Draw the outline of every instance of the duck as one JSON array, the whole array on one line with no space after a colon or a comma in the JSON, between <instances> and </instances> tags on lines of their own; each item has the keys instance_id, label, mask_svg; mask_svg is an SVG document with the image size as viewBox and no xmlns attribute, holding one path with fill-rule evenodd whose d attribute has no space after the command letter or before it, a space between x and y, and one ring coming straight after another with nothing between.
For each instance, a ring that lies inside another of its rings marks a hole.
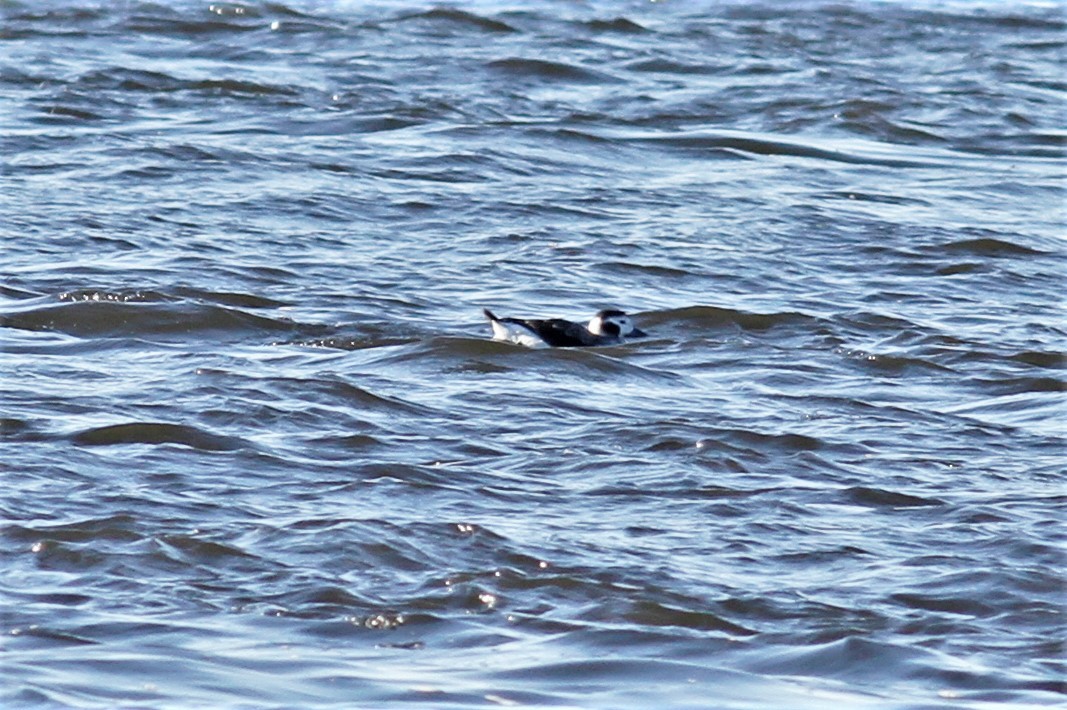
<instances>
[{"instance_id":1,"label":"duck","mask_svg":"<svg viewBox=\"0 0 1067 710\"><path fill-rule=\"evenodd\" d=\"M630 316L623 311L615 309L606 309L598 311L587 324L580 323L558 318L544 319L499 318L486 307L483 311L492 328L494 340L514 343L534 348L553 347L585 347L623 344L627 338L647 337L647 333L637 328Z\"/></svg>"}]
</instances>

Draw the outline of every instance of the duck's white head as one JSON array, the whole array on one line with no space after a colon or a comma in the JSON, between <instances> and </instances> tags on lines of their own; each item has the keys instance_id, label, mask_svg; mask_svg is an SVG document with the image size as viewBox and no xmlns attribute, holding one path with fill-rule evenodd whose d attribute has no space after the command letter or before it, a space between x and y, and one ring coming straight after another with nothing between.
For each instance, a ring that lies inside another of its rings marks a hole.
<instances>
[{"instance_id":1,"label":"duck's white head","mask_svg":"<svg viewBox=\"0 0 1067 710\"><path fill-rule=\"evenodd\" d=\"M609 309L599 311L590 321L587 328L593 335L610 338L644 337L648 334L637 328L630 317L623 311Z\"/></svg>"}]
</instances>

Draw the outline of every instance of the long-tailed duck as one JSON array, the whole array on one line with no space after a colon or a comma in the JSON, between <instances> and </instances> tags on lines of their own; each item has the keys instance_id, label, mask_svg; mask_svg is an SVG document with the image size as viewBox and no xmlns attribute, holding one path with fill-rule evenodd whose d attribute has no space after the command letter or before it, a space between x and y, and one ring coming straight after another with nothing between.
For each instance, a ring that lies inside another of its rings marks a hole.
<instances>
[{"instance_id":1,"label":"long-tailed duck","mask_svg":"<svg viewBox=\"0 0 1067 710\"><path fill-rule=\"evenodd\" d=\"M499 318L488 309L482 309L493 330L493 339L534 347L581 347L622 344L626 338L644 337L648 335L636 327L629 316L622 311L611 309L599 311L586 325L562 319L535 319Z\"/></svg>"}]
</instances>

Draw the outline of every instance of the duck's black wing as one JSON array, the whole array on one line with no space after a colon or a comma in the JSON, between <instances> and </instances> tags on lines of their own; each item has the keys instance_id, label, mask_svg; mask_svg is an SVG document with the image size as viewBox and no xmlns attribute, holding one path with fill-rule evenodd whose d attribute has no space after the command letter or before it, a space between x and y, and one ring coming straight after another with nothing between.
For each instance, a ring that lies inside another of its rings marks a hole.
<instances>
[{"instance_id":1,"label":"duck's black wing","mask_svg":"<svg viewBox=\"0 0 1067 710\"><path fill-rule=\"evenodd\" d=\"M539 338L546 344L552 347L575 347L590 346L600 344L601 338L589 332L584 325L561 319L538 319L500 318L487 309L483 309L483 313L491 322L513 326L518 326L529 331L531 335ZM500 334L499 339L509 339Z\"/></svg>"},{"instance_id":2,"label":"duck's black wing","mask_svg":"<svg viewBox=\"0 0 1067 710\"><path fill-rule=\"evenodd\" d=\"M518 321L532 330L548 345L554 347L576 347L596 345L597 337L590 333L584 325L561 319Z\"/></svg>"}]
</instances>

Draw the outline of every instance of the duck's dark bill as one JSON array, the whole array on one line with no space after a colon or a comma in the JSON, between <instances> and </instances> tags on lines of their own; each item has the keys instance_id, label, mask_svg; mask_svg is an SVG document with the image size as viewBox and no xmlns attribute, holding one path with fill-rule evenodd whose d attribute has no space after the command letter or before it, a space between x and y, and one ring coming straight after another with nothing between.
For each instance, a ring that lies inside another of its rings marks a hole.
<instances>
[{"instance_id":1,"label":"duck's dark bill","mask_svg":"<svg viewBox=\"0 0 1067 710\"><path fill-rule=\"evenodd\" d=\"M637 338L642 337L648 337L648 333L639 329L635 328L625 337Z\"/></svg>"}]
</instances>

